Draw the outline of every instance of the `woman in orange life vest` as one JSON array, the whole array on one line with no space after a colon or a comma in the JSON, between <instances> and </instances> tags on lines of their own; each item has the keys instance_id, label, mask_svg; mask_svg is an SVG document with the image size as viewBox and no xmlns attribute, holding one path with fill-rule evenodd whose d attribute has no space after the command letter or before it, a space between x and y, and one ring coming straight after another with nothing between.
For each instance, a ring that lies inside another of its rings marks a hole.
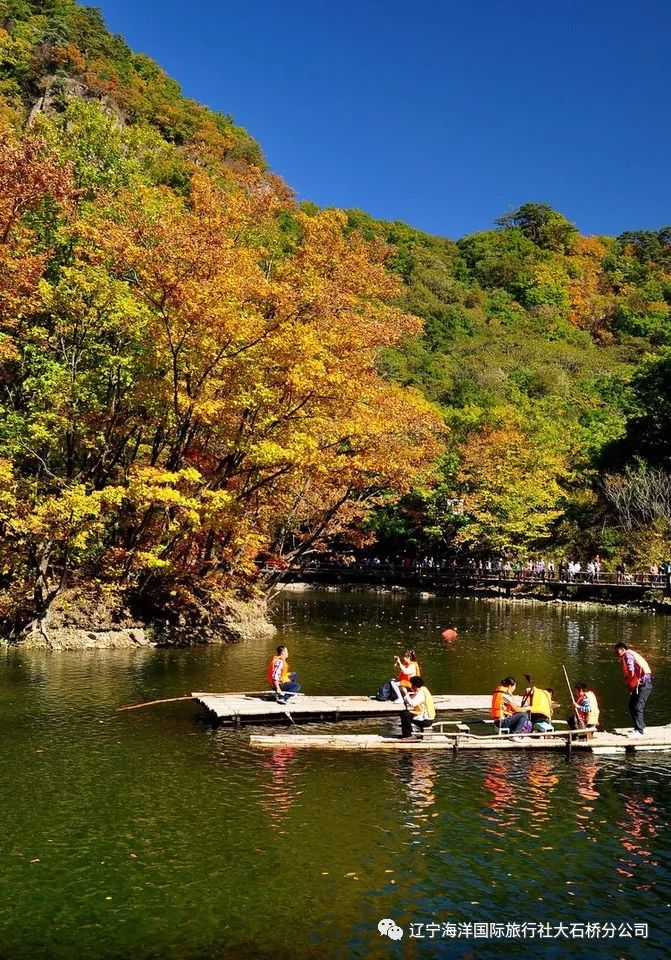
<instances>
[{"instance_id":1,"label":"woman in orange life vest","mask_svg":"<svg viewBox=\"0 0 671 960\"><path fill-rule=\"evenodd\" d=\"M581 727L597 727L599 722L599 716L600 712L597 699L595 693L589 689L586 683L582 682L575 685L575 697L576 711L567 721L570 728L575 730Z\"/></svg>"},{"instance_id":2,"label":"woman in orange life vest","mask_svg":"<svg viewBox=\"0 0 671 960\"><path fill-rule=\"evenodd\" d=\"M526 726L530 729L528 717L528 707L518 707L512 698L516 687L516 681L514 677L509 676L500 681L493 694L490 714L494 721L494 725L502 732L515 734L521 728Z\"/></svg>"},{"instance_id":3,"label":"woman in orange life vest","mask_svg":"<svg viewBox=\"0 0 671 960\"><path fill-rule=\"evenodd\" d=\"M267 679L271 688L275 691L277 702L286 703L286 694L299 692L301 686L297 681L297 673L289 671L288 656L288 648L280 644L276 649L276 653L269 665L267 673Z\"/></svg>"},{"instance_id":4,"label":"woman in orange life vest","mask_svg":"<svg viewBox=\"0 0 671 960\"><path fill-rule=\"evenodd\" d=\"M413 724L423 730L431 726L435 720L436 712L432 696L421 677L413 676L410 681L410 691L403 690L403 699L407 709L401 715L401 738L411 737Z\"/></svg>"},{"instance_id":5,"label":"woman in orange life vest","mask_svg":"<svg viewBox=\"0 0 671 960\"><path fill-rule=\"evenodd\" d=\"M614 646L621 660L623 672L630 694L628 706L635 726L631 736L637 737L645 735L645 721L644 712L647 701L652 691L652 675L650 666L640 654L629 648L627 644L621 642Z\"/></svg>"},{"instance_id":6,"label":"woman in orange life vest","mask_svg":"<svg viewBox=\"0 0 671 960\"><path fill-rule=\"evenodd\" d=\"M396 680L392 679L390 682L397 695L397 699L402 698L404 691L410 690L413 677L420 677L420 669L415 651L409 649L404 651L402 658L394 656L394 665L399 671Z\"/></svg>"}]
</instances>

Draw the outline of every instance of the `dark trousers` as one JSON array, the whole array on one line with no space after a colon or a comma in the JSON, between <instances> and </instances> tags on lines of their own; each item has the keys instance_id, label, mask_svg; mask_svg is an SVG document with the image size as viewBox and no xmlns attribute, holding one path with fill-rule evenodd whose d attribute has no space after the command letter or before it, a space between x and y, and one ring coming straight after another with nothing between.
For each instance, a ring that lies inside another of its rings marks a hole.
<instances>
[{"instance_id":1,"label":"dark trousers","mask_svg":"<svg viewBox=\"0 0 671 960\"><path fill-rule=\"evenodd\" d=\"M415 715L410 711L406 710L400 715L401 723L401 735L405 738L412 736L413 730L413 725L422 731L432 726L434 721L430 719L420 720L414 719Z\"/></svg>"},{"instance_id":2,"label":"dark trousers","mask_svg":"<svg viewBox=\"0 0 671 960\"><path fill-rule=\"evenodd\" d=\"M280 688L282 692L289 693L297 693L301 690L300 684L297 680L297 675L294 671L289 674L289 680L284 682L280 683ZM275 690L274 686L270 688Z\"/></svg>"},{"instance_id":3,"label":"dark trousers","mask_svg":"<svg viewBox=\"0 0 671 960\"><path fill-rule=\"evenodd\" d=\"M518 712L507 717L501 720L495 720L493 725L504 732L515 734L521 726L525 724L527 717L526 712Z\"/></svg>"},{"instance_id":4,"label":"dark trousers","mask_svg":"<svg viewBox=\"0 0 671 960\"><path fill-rule=\"evenodd\" d=\"M636 730L643 733L645 729L645 723L644 712L647 701L652 691L652 683L646 683L635 688L631 693L628 706Z\"/></svg>"}]
</instances>

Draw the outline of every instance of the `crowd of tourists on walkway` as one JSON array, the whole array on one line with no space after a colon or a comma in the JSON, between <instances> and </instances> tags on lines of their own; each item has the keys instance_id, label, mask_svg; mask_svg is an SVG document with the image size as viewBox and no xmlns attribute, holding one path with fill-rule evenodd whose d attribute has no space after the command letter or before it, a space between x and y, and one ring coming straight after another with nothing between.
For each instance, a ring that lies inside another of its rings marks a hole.
<instances>
[{"instance_id":1,"label":"crowd of tourists on walkway","mask_svg":"<svg viewBox=\"0 0 671 960\"><path fill-rule=\"evenodd\" d=\"M432 554L419 557L391 557L368 556L358 559L353 556L323 557L316 566L343 566L354 569L398 570L409 573L427 574L436 573L447 575L461 573L473 574L483 578L547 581L566 583L591 583L614 582L619 585L632 584L645 584L671 587L671 559L661 564L653 563L645 570L630 570L624 560L607 569L601 556L597 554L587 560L569 558L557 560L540 557L526 560L492 557L481 559L436 558Z\"/></svg>"}]
</instances>

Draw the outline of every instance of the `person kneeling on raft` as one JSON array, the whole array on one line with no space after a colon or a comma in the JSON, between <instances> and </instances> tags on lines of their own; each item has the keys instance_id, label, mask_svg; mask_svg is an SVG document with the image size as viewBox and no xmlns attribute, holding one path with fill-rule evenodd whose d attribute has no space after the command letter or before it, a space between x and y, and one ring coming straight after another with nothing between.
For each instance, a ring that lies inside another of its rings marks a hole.
<instances>
[{"instance_id":1,"label":"person kneeling on raft","mask_svg":"<svg viewBox=\"0 0 671 960\"><path fill-rule=\"evenodd\" d=\"M599 722L599 708L597 699L595 693L589 689L586 683L582 682L577 684L576 683L574 696L575 706L575 711L573 715L569 717L567 721L570 728L574 730L586 727L597 727Z\"/></svg>"},{"instance_id":2,"label":"person kneeling on raft","mask_svg":"<svg viewBox=\"0 0 671 960\"><path fill-rule=\"evenodd\" d=\"M277 703L286 703L286 694L293 694L299 692L301 688L295 672L290 672L288 660L288 648L282 644L276 647L276 653L269 665L267 673L267 679L271 689L275 692Z\"/></svg>"},{"instance_id":3,"label":"person kneeling on raft","mask_svg":"<svg viewBox=\"0 0 671 960\"><path fill-rule=\"evenodd\" d=\"M514 677L509 676L500 681L493 694L490 715L494 722L495 727L502 732L515 734L519 732L523 732L522 728L531 729L528 717L528 707L517 706L513 700L513 696L516 686L516 681Z\"/></svg>"},{"instance_id":4,"label":"person kneeling on raft","mask_svg":"<svg viewBox=\"0 0 671 960\"><path fill-rule=\"evenodd\" d=\"M401 737L406 738L411 737L413 733L413 725L421 731L431 726L435 720L436 712L432 696L421 677L416 676L411 678L410 682L411 690L403 696L406 709L401 715Z\"/></svg>"}]
</instances>

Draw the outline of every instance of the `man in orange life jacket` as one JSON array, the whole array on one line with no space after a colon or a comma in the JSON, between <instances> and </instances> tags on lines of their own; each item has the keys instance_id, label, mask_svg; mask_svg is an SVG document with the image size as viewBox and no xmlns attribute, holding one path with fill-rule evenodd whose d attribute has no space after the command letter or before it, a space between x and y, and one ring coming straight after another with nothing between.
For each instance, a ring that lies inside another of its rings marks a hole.
<instances>
[{"instance_id":1,"label":"man in orange life jacket","mask_svg":"<svg viewBox=\"0 0 671 960\"><path fill-rule=\"evenodd\" d=\"M639 737L645 735L645 723L644 712L647 701L652 691L652 675L650 666L640 654L629 648L627 644L621 642L614 646L621 660L624 677L630 692L628 707L634 723L634 730L630 736Z\"/></svg>"},{"instance_id":2,"label":"man in orange life jacket","mask_svg":"<svg viewBox=\"0 0 671 960\"><path fill-rule=\"evenodd\" d=\"M276 654L270 662L267 673L267 679L271 688L275 691L277 702L286 703L286 693L299 693L300 685L297 681L297 673L289 672L288 655L288 648L280 644L276 649Z\"/></svg>"}]
</instances>

